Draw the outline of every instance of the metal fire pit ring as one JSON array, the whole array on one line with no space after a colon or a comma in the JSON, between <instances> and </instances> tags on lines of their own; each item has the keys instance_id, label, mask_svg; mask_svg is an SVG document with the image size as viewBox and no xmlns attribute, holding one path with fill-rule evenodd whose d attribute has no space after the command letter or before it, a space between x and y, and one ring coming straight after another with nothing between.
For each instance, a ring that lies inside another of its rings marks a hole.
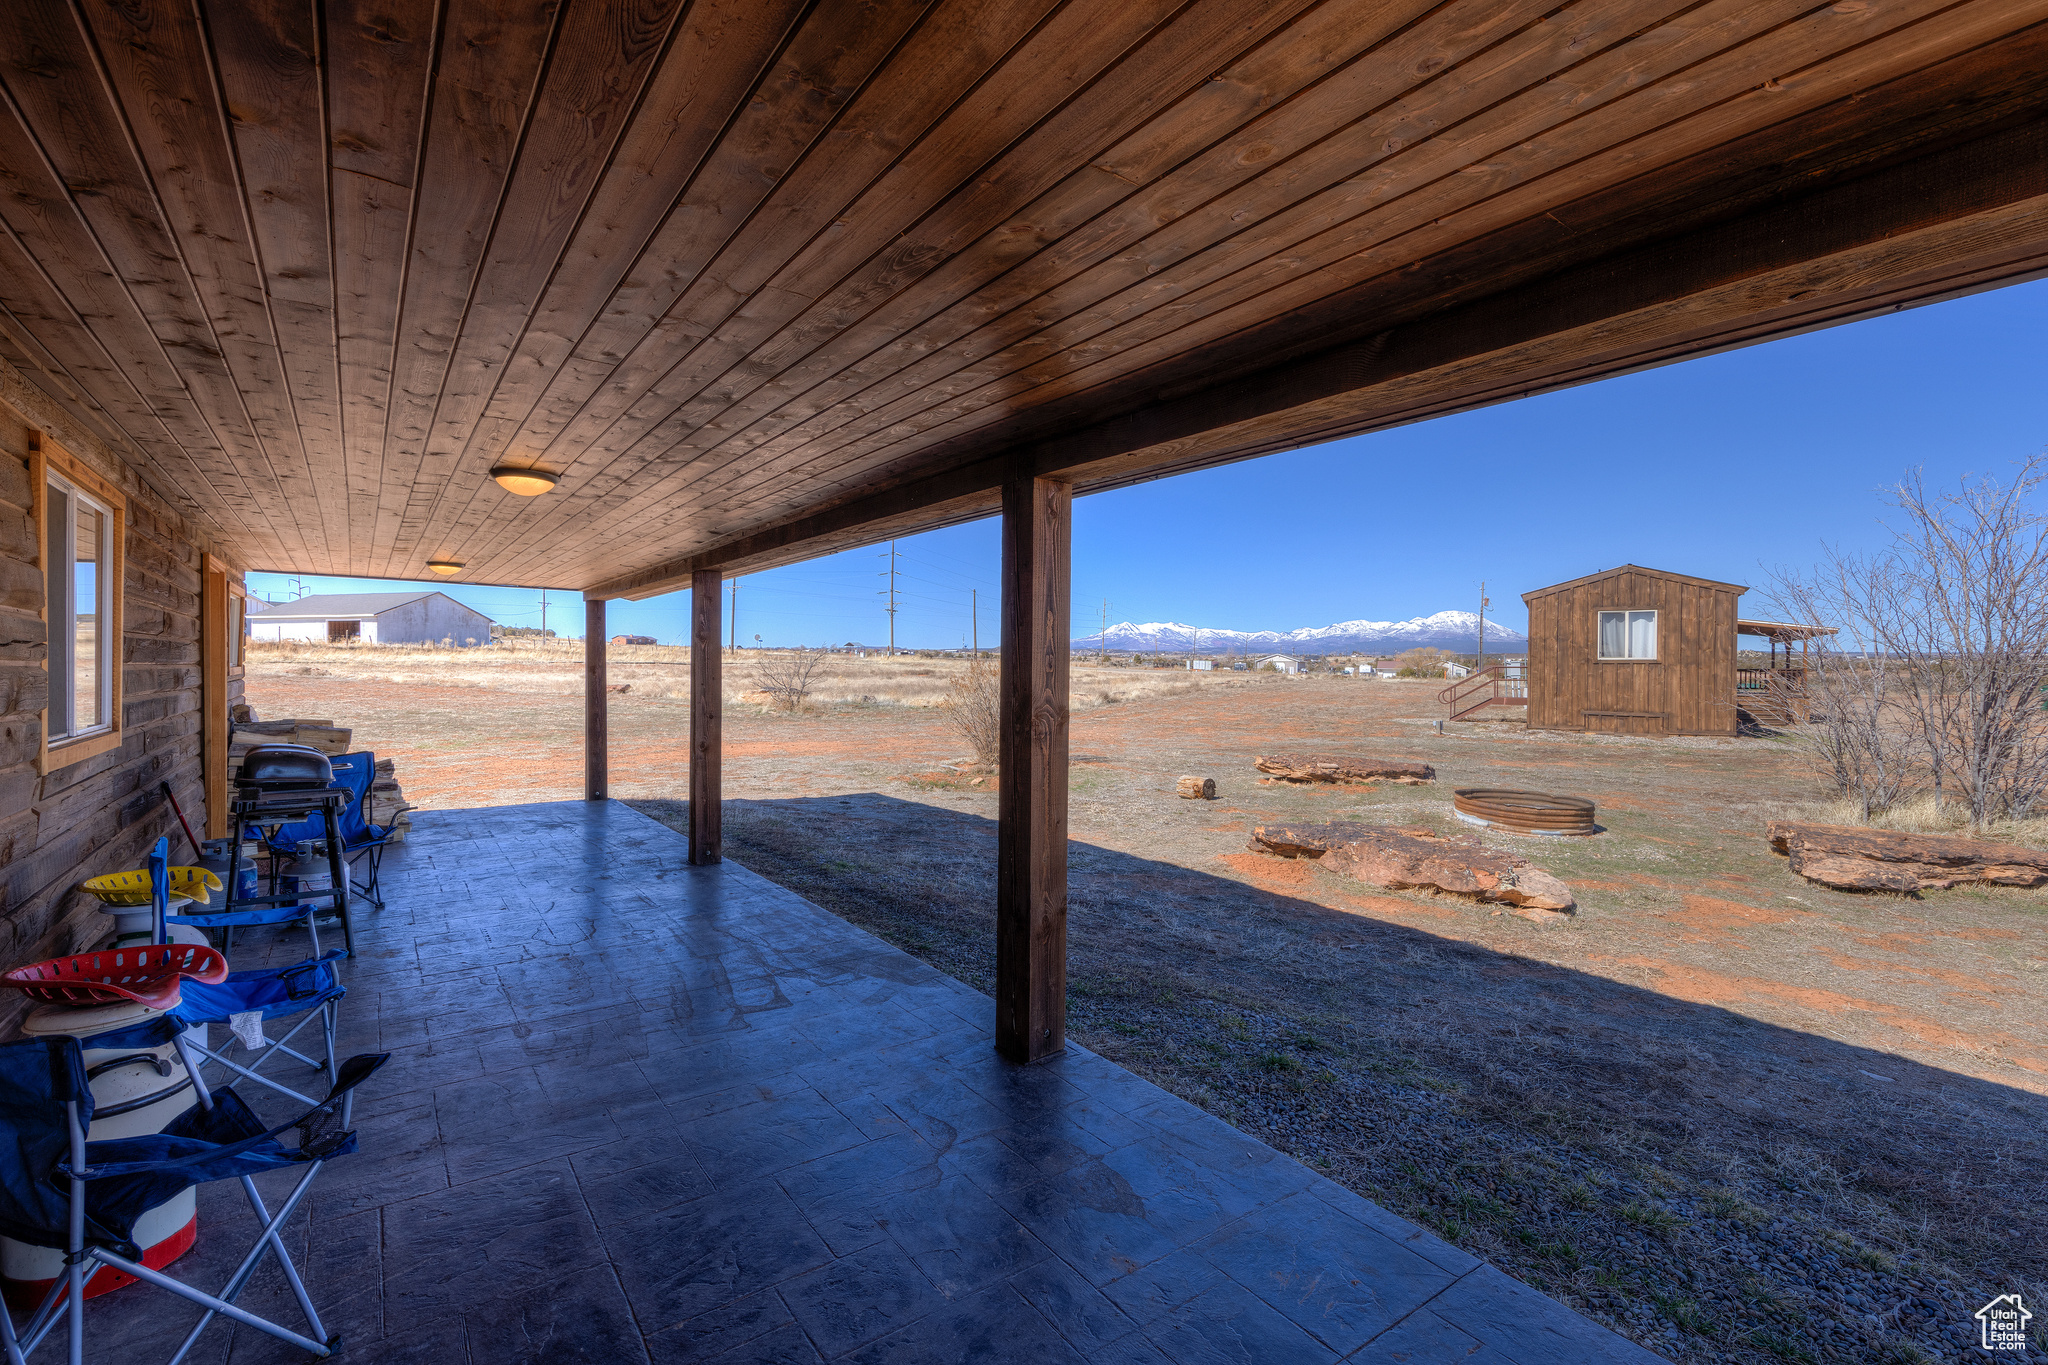
<instances>
[{"instance_id":1,"label":"metal fire pit ring","mask_svg":"<svg viewBox=\"0 0 2048 1365\"><path fill-rule=\"evenodd\" d=\"M1524 835L1554 837L1588 836L1600 832L1595 820L1595 803L1586 799L1532 791L1476 788L1455 790L1453 807L1458 818L1466 823Z\"/></svg>"}]
</instances>

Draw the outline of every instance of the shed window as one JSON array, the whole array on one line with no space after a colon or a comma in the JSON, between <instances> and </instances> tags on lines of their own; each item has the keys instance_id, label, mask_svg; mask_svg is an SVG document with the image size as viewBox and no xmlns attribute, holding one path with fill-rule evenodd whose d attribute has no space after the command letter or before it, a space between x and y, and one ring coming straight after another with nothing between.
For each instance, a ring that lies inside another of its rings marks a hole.
<instances>
[{"instance_id":1,"label":"shed window","mask_svg":"<svg viewBox=\"0 0 2048 1365\"><path fill-rule=\"evenodd\" d=\"M52 743L85 737L111 728L115 702L114 681L118 671L118 616L114 511L67 480L52 473L46 484L45 518L50 691L47 734Z\"/></svg>"},{"instance_id":2,"label":"shed window","mask_svg":"<svg viewBox=\"0 0 2048 1365\"><path fill-rule=\"evenodd\" d=\"M1657 658L1657 612L1653 610L1616 610L1598 612L1598 657L1603 660L1653 660Z\"/></svg>"}]
</instances>

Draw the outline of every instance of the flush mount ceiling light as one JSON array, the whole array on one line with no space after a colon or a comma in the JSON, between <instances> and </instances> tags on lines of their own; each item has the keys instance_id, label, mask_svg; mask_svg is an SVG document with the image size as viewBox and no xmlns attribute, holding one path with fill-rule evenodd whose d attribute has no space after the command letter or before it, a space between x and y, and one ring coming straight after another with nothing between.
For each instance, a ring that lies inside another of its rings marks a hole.
<instances>
[{"instance_id":1,"label":"flush mount ceiling light","mask_svg":"<svg viewBox=\"0 0 2048 1365\"><path fill-rule=\"evenodd\" d=\"M537 496L550 490L556 485L559 476L543 470L500 465L491 469L491 477L506 490L517 495L529 497Z\"/></svg>"},{"instance_id":2,"label":"flush mount ceiling light","mask_svg":"<svg viewBox=\"0 0 2048 1365\"><path fill-rule=\"evenodd\" d=\"M433 572L440 575L452 575L461 571L464 565L460 562L441 560L427 561L427 567Z\"/></svg>"}]
</instances>

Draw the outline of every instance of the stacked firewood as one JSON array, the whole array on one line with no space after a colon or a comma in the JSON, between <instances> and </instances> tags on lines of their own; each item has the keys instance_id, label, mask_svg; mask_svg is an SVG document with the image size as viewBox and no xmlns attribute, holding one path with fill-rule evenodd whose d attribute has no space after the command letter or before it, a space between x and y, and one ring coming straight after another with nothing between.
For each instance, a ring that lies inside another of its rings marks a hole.
<instances>
[{"instance_id":1,"label":"stacked firewood","mask_svg":"<svg viewBox=\"0 0 2048 1365\"><path fill-rule=\"evenodd\" d=\"M238 768L243 757L252 749L262 744L302 744L332 757L350 752L353 739L352 728L336 726L331 719L285 719L262 722L247 704L236 704L230 713L233 727L229 752L230 769ZM376 824L393 826L391 842L402 842L410 827L410 809L395 775L394 761L389 758L378 758L372 784L371 819Z\"/></svg>"}]
</instances>

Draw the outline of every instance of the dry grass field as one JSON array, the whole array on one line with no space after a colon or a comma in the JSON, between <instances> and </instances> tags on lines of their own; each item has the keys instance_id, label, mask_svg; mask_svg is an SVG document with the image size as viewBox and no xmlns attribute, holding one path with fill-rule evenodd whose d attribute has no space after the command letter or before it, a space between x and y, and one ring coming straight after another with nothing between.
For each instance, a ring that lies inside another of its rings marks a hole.
<instances>
[{"instance_id":1,"label":"dry grass field","mask_svg":"<svg viewBox=\"0 0 2048 1365\"><path fill-rule=\"evenodd\" d=\"M474 648L346 643L251 642L250 663L257 674L340 678L352 681L484 689L490 691L581 698L583 653L580 641L517 637ZM820 655L810 702L819 706L878 704L917 707L938 706L965 663L953 657ZM1196 688L1245 682L1243 674L1090 665L1076 661L1071 704L1077 709L1182 694ZM689 649L678 646L610 645L607 650L608 680L642 699L687 700ZM765 702L760 692L763 672L789 656L787 651L741 650L728 658L723 676L728 703Z\"/></svg>"},{"instance_id":2,"label":"dry grass field","mask_svg":"<svg viewBox=\"0 0 2048 1365\"><path fill-rule=\"evenodd\" d=\"M1854 897L1802 883L1763 842L1766 818L1828 815L1789 738L1653 740L1532 734L1512 725L1434 727L1436 684L1076 668L1072 777L1071 1033L1080 1040L1680 1362L1911 1362L1976 1358L1971 1312L1999 1292L2048 1295L2048 894L2013 889ZM794 716L751 704L736 665L727 715L728 854L980 988L993 978L994 793L944 765L966 751L935 706L958 663L847 659L821 704ZM399 764L409 798L433 807L569 798L580 793L581 685L573 652L564 656L307 648L253 657L248 693L262 716L330 716ZM1454 898L1384 892L1244 848L1253 822L1339 818L1451 827L1450 787L1528 786L1593 797L1606 832L1586 841L1527 841L1496 835L1574 886L1581 911L1569 924L1538 925ZM612 787L658 818L681 825L687 745L683 671L614 663ZM1274 748L1352 750L1433 763L1436 786L1308 790L1260 783L1252 756ZM1175 799L1181 773L1216 777L1216 802Z\"/></svg>"}]
</instances>

